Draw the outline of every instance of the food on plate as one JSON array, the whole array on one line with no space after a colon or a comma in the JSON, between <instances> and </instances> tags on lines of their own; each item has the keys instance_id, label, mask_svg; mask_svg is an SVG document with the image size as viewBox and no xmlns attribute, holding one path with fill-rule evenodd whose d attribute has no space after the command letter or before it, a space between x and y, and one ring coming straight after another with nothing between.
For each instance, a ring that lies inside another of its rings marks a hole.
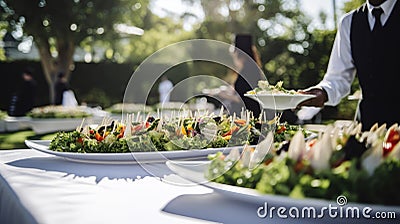
<instances>
[{"instance_id":1,"label":"food on plate","mask_svg":"<svg viewBox=\"0 0 400 224\"><path fill-rule=\"evenodd\" d=\"M284 82L280 81L275 85L271 85L266 81L260 80L257 87L252 90L248 91L244 96L248 97L256 101L265 109L271 109L279 111L290 109L294 109L298 107L299 103L308 99L315 97L315 95L309 94L302 94L301 92L293 90L288 90L282 87Z\"/></svg>"},{"instance_id":2,"label":"food on plate","mask_svg":"<svg viewBox=\"0 0 400 224\"><path fill-rule=\"evenodd\" d=\"M275 84L277 85L272 85L266 80L259 80L258 83L258 87L257 87L254 89L247 92L247 94L290 94L288 95L300 94L300 93L294 90L288 90L283 87L283 81L280 81Z\"/></svg>"},{"instance_id":3,"label":"food on plate","mask_svg":"<svg viewBox=\"0 0 400 224\"><path fill-rule=\"evenodd\" d=\"M142 112L147 113L153 111L153 108L150 106L144 104L134 103L117 103L106 109L105 110L111 113L118 114L122 114Z\"/></svg>"},{"instance_id":4,"label":"food on plate","mask_svg":"<svg viewBox=\"0 0 400 224\"><path fill-rule=\"evenodd\" d=\"M296 133L290 141L289 147L276 149L271 133L255 147L247 147L240 153L234 149L227 156L220 153L209 155L211 162L205 174L206 178L214 182L231 185L255 189L262 193L284 195L295 198L319 198L333 200L342 195L352 202L388 205L400 205L400 196L398 192L400 181L398 177L400 173L400 127L396 124L388 128L384 125L372 127L369 131L361 132L361 124L355 123L351 126L340 129L331 125L327 125L326 130L317 138L306 140L301 132Z\"/></svg>"},{"instance_id":5,"label":"food on plate","mask_svg":"<svg viewBox=\"0 0 400 224\"><path fill-rule=\"evenodd\" d=\"M139 114L132 114L123 121L104 119L101 124L81 126L74 131L70 132L60 132L52 139L49 149L57 151L68 152L88 153L95 152L119 152L160 151L186 150L195 149L216 148L257 144L258 141L264 138L262 133L268 130L272 130L276 133L275 138L276 144L284 144L297 131L301 131L306 138L309 134L298 125L290 125L286 123L280 123L278 119L262 122L258 119L252 117L250 113L240 118L221 114L217 116L213 114L206 114L190 116L165 117L158 118L148 115L144 119Z\"/></svg>"},{"instance_id":6,"label":"food on plate","mask_svg":"<svg viewBox=\"0 0 400 224\"><path fill-rule=\"evenodd\" d=\"M73 107L68 107L52 105L47 106L37 107L36 107L31 110L27 115L28 117L37 118L82 118L91 116L91 113L86 109L88 108L83 106Z\"/></svg>"}]
</instances>

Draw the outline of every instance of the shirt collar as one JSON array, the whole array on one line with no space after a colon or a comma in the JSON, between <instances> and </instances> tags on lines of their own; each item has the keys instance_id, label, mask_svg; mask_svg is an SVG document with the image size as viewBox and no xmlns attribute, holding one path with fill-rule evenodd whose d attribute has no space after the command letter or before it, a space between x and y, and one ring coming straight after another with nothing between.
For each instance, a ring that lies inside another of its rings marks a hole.
<instances>
[{"instance_id":1,"label":"shirt collar","mask_svg":"<svg viewBox=\"0 0 400 224\"><path fill-rule=\"evenodd\" d=\"M367 5L369 13L372 13L372 11L374 8L378 8L378 7L382 8L384 14L390 13L394 6L397 0L386 0L385 2L380 5L375 7L370 4L368 0L367 3Z\"/></svg>"}]
</instances>

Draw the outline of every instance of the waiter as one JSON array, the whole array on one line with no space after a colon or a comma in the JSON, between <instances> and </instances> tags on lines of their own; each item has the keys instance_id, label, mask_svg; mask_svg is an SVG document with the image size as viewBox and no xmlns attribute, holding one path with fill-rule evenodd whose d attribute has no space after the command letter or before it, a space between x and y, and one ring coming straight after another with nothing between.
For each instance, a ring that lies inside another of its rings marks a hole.
<instances>
[{"instance_id":1,"label":"waiter","mask_svg":"<svg viewBox=\"0 0 400 224\"><path fill-rule=\"evenodd\" d=\"M363 131L368 130L376 123L379 125L386 124L390 126L400 121L400 113L395 105L399 103L399 81L400 73L399 60L397 56L400 52L400 4L398 0L367 0L364 4L357 9L345 14L340 22L339 27L334 43L326 73L322 81L317 85L304 90L305 93L314 94L316 97L303 102L298 106L316 106L321 107L325 105L335 106L340 103L341 99L350 93L352 83L357 75L362 92L363 99L360 104L360 117Z\"/></svg>"}]
</instances>

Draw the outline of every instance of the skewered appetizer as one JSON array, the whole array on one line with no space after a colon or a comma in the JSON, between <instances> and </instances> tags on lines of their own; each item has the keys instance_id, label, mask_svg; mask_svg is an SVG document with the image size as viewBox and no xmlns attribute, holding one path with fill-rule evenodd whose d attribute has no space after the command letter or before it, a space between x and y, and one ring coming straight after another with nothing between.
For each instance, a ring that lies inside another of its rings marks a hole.
<instances>
[{"instance_id":1,"label":"skewered appetizer","mask_svg":"<svg viewBox=\"0 0 400 224\"><path fill-rule=\"evenodd\" d=\"M342 195L347 197L349 201L356 202L390 205L400 205L400 197L398 193L400 169L400 129L397 124L387 128L386 125L372 127L370 131L361 132L361 124L354 124L342 130L329 124L323 133L318 138L306 140L302 133L298 132L292 138L288 147L275 148L273 134L271 133L256 147L247 147L241 154L235 149L226 156L220 153L209 155L211 162L205 175L210 181L231 185L255 189L262 193L284 195L296 198L320 198L333 200Z\"/></svg>"}]
</instances>

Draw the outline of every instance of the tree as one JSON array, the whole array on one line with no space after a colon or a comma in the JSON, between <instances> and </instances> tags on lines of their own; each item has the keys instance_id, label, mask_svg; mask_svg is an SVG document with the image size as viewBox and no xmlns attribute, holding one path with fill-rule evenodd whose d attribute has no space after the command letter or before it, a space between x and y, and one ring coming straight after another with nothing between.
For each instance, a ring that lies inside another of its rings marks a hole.
<instances>
[{"instance_id":1,"label":"tree","mask_svg":"<svg viewBox=\"0 0 400 224\"><path fill-rule=\"evenodd\" d=\"M221 0L217 1L200 1L205 15L204 21L196 32L196 36L200 38L209 38L227 42L231 42L235 33L249 33L253 35L256 46L260 53L264 72L272 83L280 79L285 79L285 87L296 87L296 80L300 72L295 73L291 73L295 68L299 71L300 66L297 64L299 55L307 56L312 45L308 42L311 36L308 26L311 20L300 9L299 1L295 0L243 1L239 0ZM197 0L184 0L188 4L194 4Z\"/></svg>"},{"instance_id":2,"label":"tree","mask_svg":"<svg viewBox=\"0 0 400 224\"><path fill-rule=\"evenodd\" d=\"M156 15L148 13L143 20L143 28L145 31L142 36L136 36L127 38L123 43L118 44L117 51L121 53L125 61L129 61L140 62L155 52L171 44L177 43L181 41L195 38L192 31L185 31L182 27L183 21L175 21L169 17L161 18Z\"/></svg>"},{"instance_id":3,"label":"tree","mask_svg":"<svg viewBox=\"0 0 400 224\"><path fill-rule=\"evenodd\" d=\"M365 3L365 0L349 0L344 4L343 11L348 12L354 9L355 9L360 6L364 3Z\"/></svg>"},{"instance_id":4,"label":"tree","mask_svg":"<svg viewBox=\"0 0 400 224\"><path fill-rule=\"evenodd\" d=\"M95 44L102 43L102 46L110 49L111 57L113 57L113 41L120 38L120 33L115 29L117 24L141 26L142 22L141 18L148 12L147 8L148 0L137 0L133 1L125 0L101 1L85 0L0 0L0 17L7 22L9 31L14 30L23 30L24 34L33 37L34 42L39 49L40 59L45 77L49 86L51 102L54 102L54 91L52 87L59 72L63 72L69 77L70 72L74 65L73 57L76 47L81 46L85 46L88 51L92 51Z\"/></svg>"}]
</instances>

